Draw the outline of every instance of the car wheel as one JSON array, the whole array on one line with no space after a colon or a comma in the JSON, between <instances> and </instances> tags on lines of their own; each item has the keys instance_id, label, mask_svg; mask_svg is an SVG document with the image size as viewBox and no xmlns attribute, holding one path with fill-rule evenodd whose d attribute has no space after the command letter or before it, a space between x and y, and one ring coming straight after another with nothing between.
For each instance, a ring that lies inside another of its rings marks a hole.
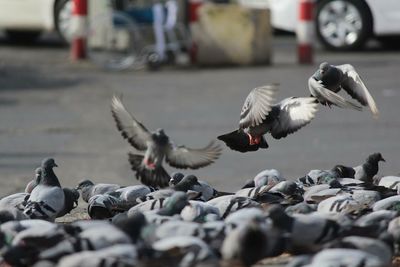
<instances>
[{"instance_id":1,"label":"car wheel","mask_svg":"<svg viewBox=\"0 0 400 267\"><path fill-rule=\"evenodd\" d=\"M72 0L60 0L56 2L55 11L55 23L57 31L63 40L68 43L71 39L70 27L72 18L72 14L73 2Z\"/></svg>"},{"instance_id":2,"label":"car wheel","mask_svg":"<svg viewBox=\"0 0 400 267\"><path fill-rule=\"evenodd\" d=\"M332 50L354 50L362 47L366 42L372 33L372 16L369 8L365 2L361 0L323 0L318 2L316 13L316 30L317 36L323 45Z\"/></svg>"},{"instance_id":3,"label":"car wheel","mask_svg":"<svg viewBox=\"0 0 400 267\"><path fill-rule=\"evenodd\" d=\"M40 36L41 32L39 31L16 30L15 30L6 30L5 33L7 37L11 42L20 44L24 44L28 43L29 44L35 42Z\"/></svg>"}]
</instances>

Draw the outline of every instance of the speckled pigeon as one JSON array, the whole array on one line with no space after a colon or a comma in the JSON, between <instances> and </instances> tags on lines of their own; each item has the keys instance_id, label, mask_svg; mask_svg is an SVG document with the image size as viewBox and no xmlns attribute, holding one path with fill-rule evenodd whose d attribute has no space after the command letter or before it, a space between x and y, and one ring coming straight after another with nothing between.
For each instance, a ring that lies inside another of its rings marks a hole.
<instances>
[{"instance_id":1,"label":"speckled pigeon","mask_svg":"<svg viewBox=\"0 0 400 267\"><path fill-rule=\"evenodd\" d=\"M207 166L212 163L220 156L221 152L220 146L212 141L206 147L199 149L194 149L183 146L177 146L171 142L169 138L162 129L152 132L148 131L146 127L127 111L119 98L115 96L112 99L111 110L118 129L124 138L135 148L140 151L144 151L144 155L129 153L129 159L132 169L136 172L136 176L143 184L156 187L167 187L170 179L169 175L162 166L164 158L172 167L187 169L185 168L196 169Z\"/></svg>"},{"instance_id":2,"label":"speckled pigeon","mask_svg":"<svg viewBox=\"0 0 400 267\"><path fill-rule=\"evenodd\" d=\"M226 143L227 146L234 150L241 152L255 151L261 148L268 148L268 145L263 135L267 133L271 134L273 138L278 139L286 137L287 135L295 132L309 123L315 116L318 104L314 97L289 97L276 104L273 104L275 94L278 90L278 84L269 84L252 90L247 97L241 111L239 125L239 129L224 135L218 136L218 139Z\"/></svg>"},{"instance_id":3,"label":"speckled pigeon","mask_svg":"<svg viewBox=\"0 0 400 267\"><path fill-rule=\"evenodd\" d=\"M41 167L42 171L42 175L40 179L39 184L33 189L26 206L23 212L31 218L35 218L47 220L52 221L57 217L60 212L64 210L65 202L65 197L63 189L62 189L59 181L53 170L53 167L58 167L53 158L47 158L42 161Z\"/></svg>"},{"instance_id":4,"label":"speckled pigeon","mask_svg":"<svg viewBox=\"0 0 400 267\"><path fill-rule=\"evenodd\" d=\"M320 65L318 70L309 78L308 85L312 96L316 97L321 104L330 106L335 105L342 108L351 108L357 110L362 110L361 106L345 99L337 93L342 89L346 91L351 97L355 99L363 106L368 106L370 109L374 117L378 118L379 112L375 102L359 75L353 66L349 64L339 65L335 66L323 61Z\"/></svg>"}]
</instances>

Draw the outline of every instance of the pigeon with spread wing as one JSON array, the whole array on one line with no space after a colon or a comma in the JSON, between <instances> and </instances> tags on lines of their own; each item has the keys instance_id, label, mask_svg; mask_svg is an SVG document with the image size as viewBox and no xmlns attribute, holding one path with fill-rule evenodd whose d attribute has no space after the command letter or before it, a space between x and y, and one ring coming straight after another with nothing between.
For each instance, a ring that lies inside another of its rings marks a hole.
<instances>
[{"instance_id":1,"label":"pigeon with spread wing","mask_svg":"<svg viewBox=\"0 0 400 267\"><path fill-rule=\"evenodd\" d=\"M144 152L144 155L140 154L129 153L129 161L133 170L136 172L137 179L146 185L156 187L167 187L169 183L170 177L166 170L162 167L162 163L165 157L166 162L173 167L185 169L187 168L196 169L207 166L215 161L220 155L222 150L220 146L213 141L209 143L206 147L198 149L189 148L185 146L177 146L171 142L169 138L165 133L163 129L159 129L154 132L150 132L146 127L127 111L119 98L115 95L112 99L111 108L112 114L115 120L117 128L125 139L136 149Z\"/></svg>"},{"instance_id":2,"label":"pigeon with spread wing","mask_svg":"<svg viewBox=\"0 0 400 267\"><path fill-rule=\"evenodd\" d=\"M228 147L234 150L242 152L255 151L261 148L268 148L268 145L263 135L269 132L273 138L278 139L286 137L287 135L295 132L309 123L315 116L318 104L315 97L289 97L276 104L273 104L275 95L278 90L278 84L269 84L252 90L247 97L243 106L240 116L239 129L224 135L218 136L218 139L224 141Z\"/></svg>"},{"instance_id":3,"label":"pigeon with spread wing","mask_svg":"<svg viewBox=\"0 0 400 267\"><path fill-rule=\"evenodd\" d=\"M348 64L334 66L326 62L320 63L320 65L318 70L309 78L308 85L312 96L316 97L321 104L330 106L333 105L343 108L349 108L361 111L363 106L368 106L370 109L374 117L377 118L379 114L379 111L373 98L355 69L352 65ZM342 89L347 92L351 97L359 102L362 106L356 103L354 103L344 98L337 93Z\"/></svg>"}]
</instances>

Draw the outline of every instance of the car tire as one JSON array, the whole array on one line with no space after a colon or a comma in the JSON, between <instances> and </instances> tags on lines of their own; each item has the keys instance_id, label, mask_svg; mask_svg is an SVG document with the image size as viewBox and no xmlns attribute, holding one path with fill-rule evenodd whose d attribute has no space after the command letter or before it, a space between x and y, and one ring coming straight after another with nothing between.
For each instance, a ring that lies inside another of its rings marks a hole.
<instances>
[{"instance_id":1,"label":"car tire","mask_svg":"<svg viewBox=\"0 0 400 267\"><path fill-rule=\"evenodd\" d=\"M55 5L55 7L54 16L56 29L58 33L64 42L69 43L71 38L69 35L69 26L71 22L72 16L72 0L58 0Z\"/></svg>"},{"instance_id":2,"label":"car tire","mask_svg":"<svg viewBox=\"0 0 400 267\"><path fill-rule=\"evenodd\" d=\"M33 43L40 37L41 33L41 31L37 31L19 30L5 30L5 33L9 41L13 43L20 44L29 44Z\"/></svg>"},{"instance_id":3,"label":"car tire","mask_svg":"<svg viewBox=\"0 0 400 267\"><path fill-rule=\"evenodd\" d=\"M342 51L359 49L363 47L368 39L372 36L372 29L373 25L371 12L367 4L362 0L322 0L317 3L316 14L316 34L321 43L328 49Z\"/></svg>"}]
</instances>

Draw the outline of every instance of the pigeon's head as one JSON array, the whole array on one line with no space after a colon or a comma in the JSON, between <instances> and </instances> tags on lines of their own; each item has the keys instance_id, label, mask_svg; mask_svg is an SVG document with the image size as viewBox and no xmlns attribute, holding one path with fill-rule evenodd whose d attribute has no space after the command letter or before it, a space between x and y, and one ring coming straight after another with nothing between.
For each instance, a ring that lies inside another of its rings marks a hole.
<instances>
[{"instance_id":1,"label":"pigeon's head","mask_svg":"<svg viewBox=\"0 0 400 267\"><path fill-rule=\"evenodd\" d=\"M369 155L367 159L368 162L377 162L381 161L385 162L385 160L382 156L381 153L376 153Z\"/></svg>"},{"instance_id":2,"label":"pigeon's head","mask_svg":"<svg viewBox=\"0 0 400 267\"><path fill-rule=\"evenodd\" d=\"M331 189L332 188L343 188L343 185L336 179L331 180L329 183L328 183Z\"/></svg>"},{"instance_id":3,"label":"pigeon's head","mask_svg":"<svg viewBox=\"0 0 400 267\"><path fill-rule=\"evenodd\" d=\"M50 169L54 167L58 167L58 165L56 164L54 159L52 158L46 158L42 161L41 166L44 169Z\"/></svg>"},{"instance_id":4,"label":"pigeon's head","mask_svg":"<svg viewBox=\"0 0 400 267\"><path fill-rule=\"evenodd\" d=\"M177 191L170 197L166 200L165 206L166 208L175 210L178 212L179 212L189 203L188 196L183 192Z\"/></svg>"},{"instance_id":5,"label":"pigeon's head","mask_svg":"<svg viewBox=\"0 0 400 267\"><path fill-rule=\"evenodd\" d=\"M184 178L184 174L180 172L174 172L171 176L171 178L169 182L169 186L173 186L177 184Z\"/></svg>"},{"instance_id":6,"label":"pigeon's head","mask_svg":"<svg viewBox=\"0 0 400 267\"><path fill-rule=\"evenodd\" d=\"M93 186L94 184L93 182L87 179L82 181L81 181L76 188L77 190L81 190L85 188Z\"/></svg>"},{"instance_id":7,"label":"pigeon's head","mask_svg":"<svg viewBox=\"0 0 400 267\"><path fill-rule=\"evenodd\" d=\"M165 133L163 129L157 129L156 131L152 133L152 138L156 143L157 144L163 146L168 144L169 142L169 138Z\"/></svg>"},{"instance_id":8,"label":"pigeon's head","mask_svg":"<svg viewBox=\"0 0 400 267\"><path fill-rule=\"evenodd\" d=\"M182 179L182 182L184 182L192 186L197 185L201 185L198 180L198 178L194 175L188 175Z\"/></svg>"},{"instance_id":9,"label":"pigeon's head","mask_svg":"<svg viewBox=\"0 0 400 267\"><path fill-rule=\"evenodd\" d=\"M328 71L331 67L329 63L325 62L324 62L320 64L319 69L319 70L321 74L322 75L327 72L328 72Z\"/></svg>"}]
</instances>

